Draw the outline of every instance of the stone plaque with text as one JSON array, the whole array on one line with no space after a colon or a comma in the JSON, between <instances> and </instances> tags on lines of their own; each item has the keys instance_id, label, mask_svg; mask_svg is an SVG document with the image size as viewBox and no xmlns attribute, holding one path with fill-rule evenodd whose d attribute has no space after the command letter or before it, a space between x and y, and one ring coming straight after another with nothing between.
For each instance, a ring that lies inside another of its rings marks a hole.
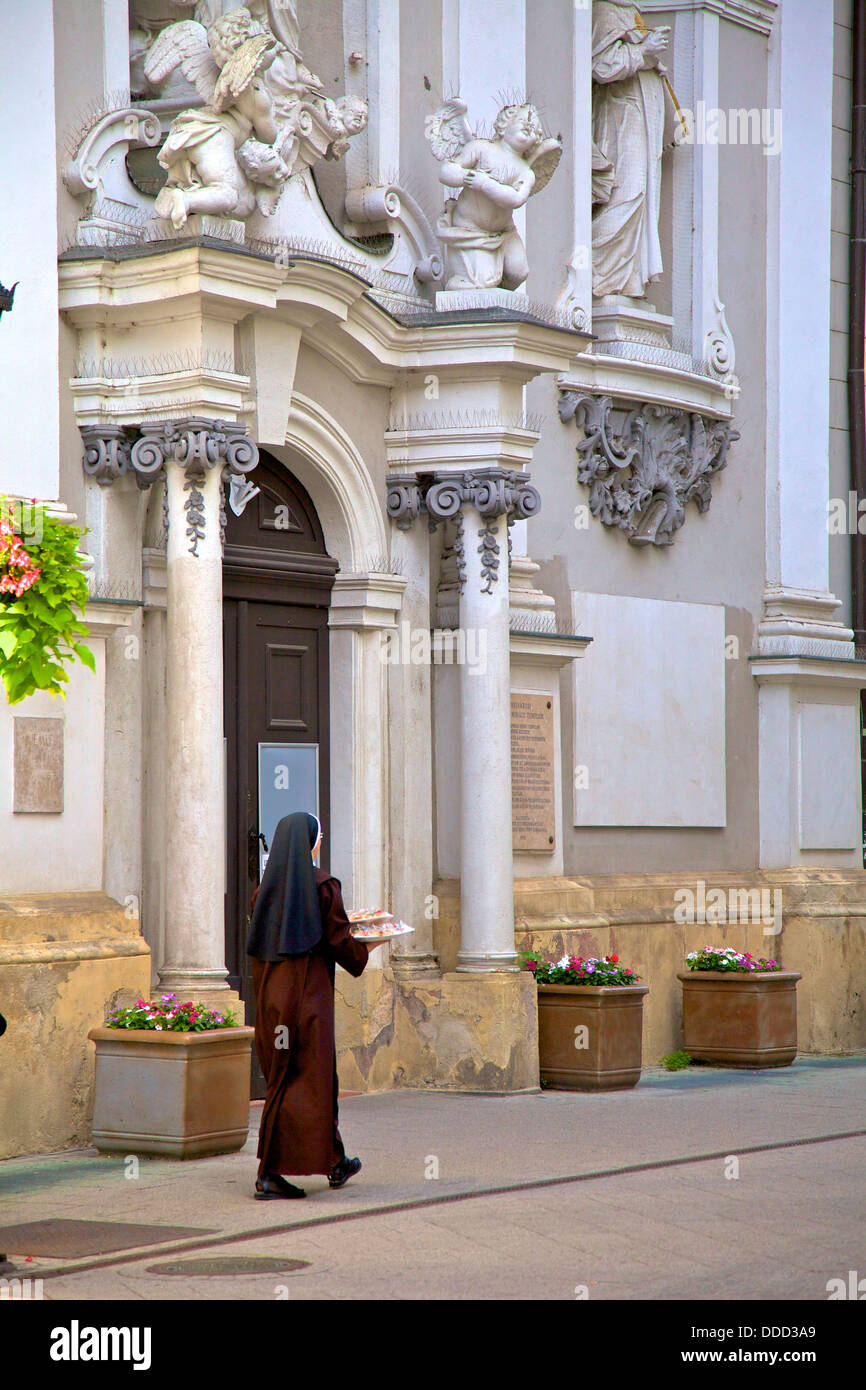
<instances>
[{"instance_id":1,"label":"stone plaque with text","mask_svg":"<svg viewBox=\"0 0 866 1390\"><path fill-rule=\"evenodd\" d=\"M514 851L553 851L555 844L555 799L553 702L550 696L539 694L511 693L512 826Z\"/></svg>"},{"instance_id":2,"label":"stone plaque with text","mask_svg":"<svg viewBox=\"0 0 866 1390\"><path fill-rule=\"evenodd\" d=\"M64 808L64 748L63 741L64 719L55 717L14 717L14 779L13 812L18 813L61 813Z\"/></svg>"}]
</instances>

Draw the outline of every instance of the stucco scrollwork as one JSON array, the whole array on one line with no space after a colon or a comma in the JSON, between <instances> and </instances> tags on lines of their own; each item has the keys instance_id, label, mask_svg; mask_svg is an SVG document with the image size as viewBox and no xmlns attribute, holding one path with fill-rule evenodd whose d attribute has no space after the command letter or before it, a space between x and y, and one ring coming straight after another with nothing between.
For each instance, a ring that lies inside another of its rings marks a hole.
<instances>
[{"instance_id":1,"label":"stucco scrollwork","mask_svg":"<svg viewBox=\"0 0 866 1390\"><path fill-rule=\"evenodd\" d=\"M699 512L706 512L711 502L711 477L726 466L728 446L740 436L730 422L665 405L618 403L611 397L568 391L561 395L559 407L562 422L574 421L585 437L578 443L578 481L590 488L589 507L603 524L624 530L634 546L668 546L685 520L685 504L694 500Z\"/></svg>"}]
</instances>

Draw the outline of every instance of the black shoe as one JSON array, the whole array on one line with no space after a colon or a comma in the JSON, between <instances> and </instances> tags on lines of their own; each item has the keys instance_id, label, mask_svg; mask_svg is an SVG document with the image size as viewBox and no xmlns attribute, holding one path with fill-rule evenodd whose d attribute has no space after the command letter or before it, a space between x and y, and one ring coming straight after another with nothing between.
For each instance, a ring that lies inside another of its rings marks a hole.
<instances>
[{"instance_id":1,"label":"black shoe","mask_svg":"<svg viewBox=\"0 0 866 1390\"><path fill-rule=\"evenodd\" d=\"M257 1179L255 1197L260 1200L302 1198L307 1195L304 1190L293 1185L280 1175L265 1175L262 1179Z\"/></svg>"},{"instance_id":2,"label":"black shoe","mask_svg":"<svg viewBox=\"0 0 866 1390\"><path fill-rule=\"evenodd\" d=\"M329 1175L329 1186L336 1189L342 1187L347 1181L361 1170L362 1165L361 1160L357 1157L350 1159L344 1157L335 1167Z\"/></svg>"}]
</instances>

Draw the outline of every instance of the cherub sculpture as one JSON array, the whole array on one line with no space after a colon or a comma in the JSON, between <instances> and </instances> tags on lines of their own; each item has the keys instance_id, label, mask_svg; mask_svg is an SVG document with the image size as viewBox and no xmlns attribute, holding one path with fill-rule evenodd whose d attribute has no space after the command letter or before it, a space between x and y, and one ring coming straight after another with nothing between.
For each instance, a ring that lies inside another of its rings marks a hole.
<instances>
[{"instance_id":1,"label":"cherub sculpture","mask_svg":"<svg viewBox=\"0 0 866 1390\"><path fill-rule=\"evenodd\" d=\"M545 137L537 109L529 103L512 103L501 108L494 124L494 140L474 136L466 120L467 105L455 97L425 120L425 135L436 158L441 162L440 181L447 187L462 190L448 201L436 229L445 251L447 290L497 287L516 289L525 281L529 269L524 245L514 225L513 212L549 183L563 152L559 139Z\"/></svg>"},{"instance_id":2,"label":"cherub sculpture","mask_svg":"<svg viewBox=\"0 0 866 1390\"><path fill-rule=\"evenodd\" d=\"M145 74L157 85L179 66L206 102L203 108L181 111L173 120L158 159L169 175L156 200L156 212L181 229L191 213L248 217L257 205L256 184L271 188L292 172L283 157L270 94L262 77L277 55L278 44L270 33L262 33L247 8L238 8L215 20L207 29L194 20L178 22L161 31L145 61ZM256 183L240 165L237 152L252 134L265 149L250 164Z\"/></svg>"}]
</instances>

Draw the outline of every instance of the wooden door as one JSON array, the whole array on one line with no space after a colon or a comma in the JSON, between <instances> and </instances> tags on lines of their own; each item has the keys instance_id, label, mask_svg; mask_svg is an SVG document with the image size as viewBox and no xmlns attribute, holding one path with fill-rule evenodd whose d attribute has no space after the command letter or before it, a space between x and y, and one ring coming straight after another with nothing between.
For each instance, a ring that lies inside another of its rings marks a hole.
<instances>
[{"instance_id":1,"label":"wooden door","mask_svg":"<svg viewBox=\"0 0 866 1390\"><path fill-rule=\"evenodd\" d=\"M321 528L308 495L282 465L265 455L252 478L260 490L238 518L228 510L224 564L224 705L225 713L227 862L226 885L226 960L230 985L241 993L249 1025L255 1018L249 962L245 949L251 894L260 876L262 830L269 836L278 816L299 808L318 814L325 832L320 866L328 868L329 816L328 608L336 563L326 555ZM264 1082L254 1064L253 1096L264 1095Z\"/></svg>"}]
</instances>

